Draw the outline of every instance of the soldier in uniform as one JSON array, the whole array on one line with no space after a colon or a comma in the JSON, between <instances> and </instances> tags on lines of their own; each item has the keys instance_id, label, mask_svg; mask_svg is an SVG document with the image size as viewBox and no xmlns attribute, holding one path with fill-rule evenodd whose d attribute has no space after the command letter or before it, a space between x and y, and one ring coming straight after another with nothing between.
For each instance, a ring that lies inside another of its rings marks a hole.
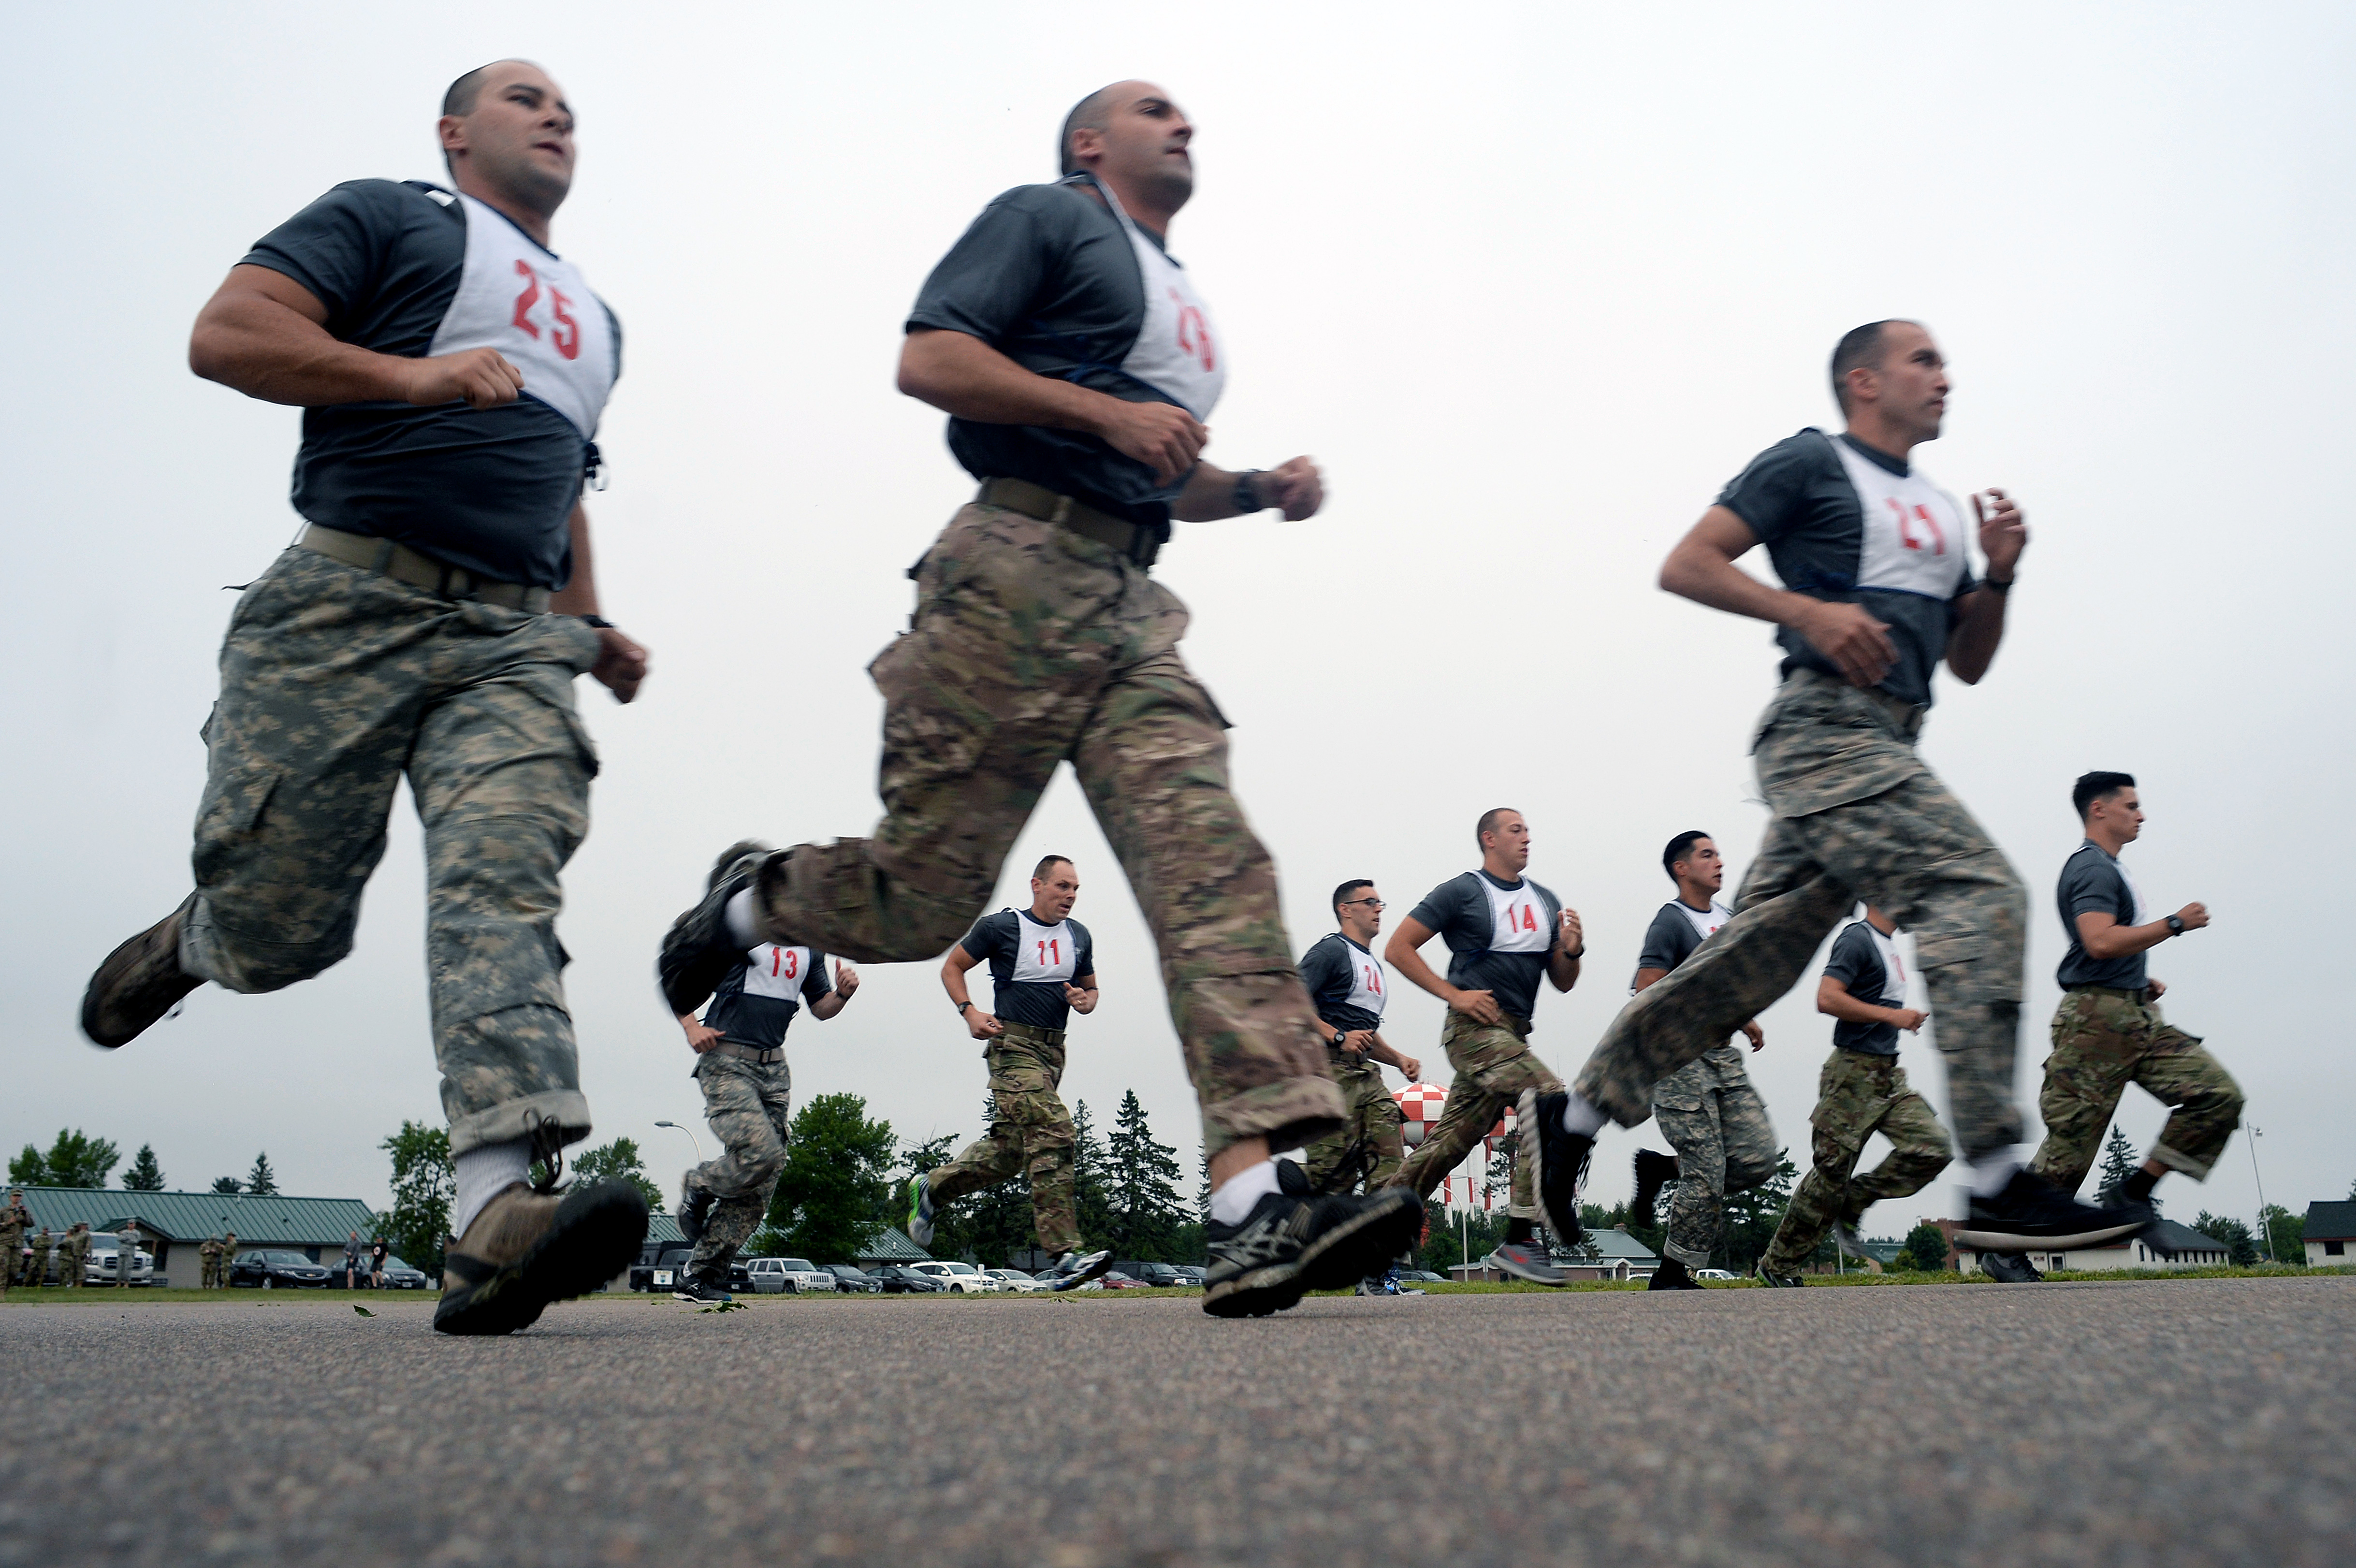
<instances>
[{"instance_id":1,"label":"soldier in uniform","mask_svg":"<svg viewBox=\"0 0 2356 1568\"><path fill-rule=\"evenodd\" d=\"M1308 1146L1304 1166L1311 1186L1320 1191L1380 1190L1405 1160L1401 1111L1384 1083L1381 1064L1395 1066L1413 1083L1420 1075L1420 1062L1390 1046L1379 1034L1388 992L1382 962L1371 950L1386 906L1371 880L1354 879L1335 888L1331 901L1340 928L1320 939L1301 958L1299 968L1327 1035L1328 1070L1344 1093L1349 1117L1344 1128ZM1395 1265L1360 1280L1355 1294L1391 1297L1406 1294L1395 1279Z\"/></svg>"},{"instance_id":2,"label":"soldier in uniform","mask_svg":"<svg viewBox=\"0 0 2356 1568\"><path fill-rule=\"evenodd\" d=\"M91 1248L91 1233L86 1221L77 1221L66 1233L60 1250L59 1265L60 1284L67 1288L78 1289L85 1287L87 1261Z\"/></svg>"},{"instance_id":3,"label":"soldier in uniform","mask_svg":"<svg viewBox=\"0 0 2356 1568\"><path fill-rule=\"evenodd\" d=\"M1401 1190L1350 1200L1282 1191L1272 1154L1330 1132L1344 1114L1283 931L1272 861L1248 825L1229 786L1224 716L1178 652L1188 612L1149 571L1177 518L1202 522L1276 508L1299 520L1321 509L1322 476L1305 455L1267 472L1226 470L1200 460L1227 363L1192 275L1165 250L1171 222L1192 192L1191 123L1166 92L1137 80L1093 92L1068 115L1057 146L1065 178L1008 191L991 205L929 277L907 322L899 386L950 414L950 448L982 486L912 571L917 601L911 626L870 667L885 702L880 788L886 812L873 835L746 858L673 926L660 977L673 1012L689 1011L752 943L807 944L863 961L908 961L938 954L970 926L1058 763L1070 761L1154 931L1173 1022L1202 1111L1212 1191L1205 1310L1217 1316L1260 1315L1291 1307L1305 1289L1346 1286L1418 1231L1420 1207Z\"/></svg>"},{"instance_id":4,"label":"soldier in uniform","mask_svg":"<svg viewBox=\"0 0 2356 1568\"><path fill-rule=\"evenodd\" d=\"M218 1238L209 1236L199 1243L198 1250L200 1262L200 1290L215 1289L220 1284L220 1244Z\"/></svg>"},{"instance_id":5,"label":"soldier in uniform","mask_svg":"<svg viewBox=\"0 0 2356 1568\"><path fill-rule=\"evenodd\" d=\"M23 1250L31 1218L19 1191L12 1191L5 1211L0 1211L0 1296L4 1296L22 1263Z\"/></svg>"},{"instance_id":6,"label":"soldier in uniform","mask_svg":"<svg viewBox=\"0 0 2356 1568\"><path fill-rule=\"evenodd\" d=\"M1065 1067L1067 1014L1092 1014L1099 999L1090 933L1070 915L1080 885L1069 859L1049 854L1033 868L1029 911L1008 909L980 919L943 961L941 981L972 1038L983 1043L994 1115L984 1135L946 1165L913 1176L907 1187L909 1233L920 1247L931 1245L938 1207L1027 1171L1037 1244L1055 1260L1039 1276L1057 1290L1069 1290L1100 1276L1111 1264L1108 1250L1082 1253L1074 1186L1075 1136L1073 1119L1057 1093ZM994 1005L986 1012L971 1003L966 974L983 961L991 965Z\"/></svg>"},{"instance_id":7,"label":"soldier in uniform","mask_svg":"<svg viewBox=\"0 0 2356 1568\"><path fill-rule=\"evenodd\" d=\"M2210 923L2206 906L2196 901L2154 920L2119 856L2125 846L2139 839L2144 816L2135 779L2120 772L2092 772L2076 781L2072 798L2084 827L2085 840L2065 863L2056 894L2069 945L2056 976L2064 991L2051 1027L2052 1051L2044 1065L2040 1107L2047 1130L2030 1168L2060 1190L2073 1192L2085 1181L2126 1083L2134 1083L2173 1109L2149 1155L2112 1200L2126 1205L2147 1201L2161 1176L2172 1169L2203 1180L2239 1122L2244 1098L2237 1083L2198 1039L2165 1022L2158 1005L2167 986L2147 974L2146 955L2155 946ZM2037 1277L2025 1257L1984 1252L1982 1266L2010 1264L2013 1278Z\"/></svg>"},{"instance_id":8,"label":"soldier in uniform","mask_svg":"<svg viewBox=\"0 0 2356 1568\"><path fill-rule=\"evenodd\" d=\"M561 1150L592 1130L561 975L560 873L584 836L595 754L573 706L574 677L587 673L627 702L647 673L646 652L601 618L582 486L598 464L594 434L620 367L618 325L573 263L550 250L552 220L573 176L573 114L558 86L534 64L508 59L468 72L447 90L437 128L454 187L365 179L340 185L256 243L199 314L189 351L197 373L255 398L305 408L293 499L307 526L237 602L220 658L221 696L205 729L209 771L196 825L195 890L175 911L112 952L90 980L80 1021L96 1044L122 1047L208 979L237 993L272 992L319 973L349 953L362 891L382 853L396 785L406 773L424 827L433 1026L455 1177L453 1253L434 1326L446 1333L508 1333L616 1274L640 1250L646 1207L626 1181L577 1185L561 1199L524 1185L535 1157L561 1171Z\"/></svg>"},{"instance_id":9,"label":"soldier in uniform","mask_svg":"<svg viewBox=\"0 0 2356 1568\"><path fill-rule=\"evenodd\" d=\"M1984 678L1997 651L2028 530L2016 501L1998 488L1975 494L1970 514L1913 465L1912 449L1940 434L1949 386L1940 349L1920 324L1890 320L1854 328L1835 348L1830 373L1848 428L1838 435L1807 428L1756 457L1673 550L1660 574L1664 588L1713 608L1773 623L1783 652L1781 686L1753 732L1752 752L1772 822L1727 923L1673 974L1630 1001L1599 1041L1569 1092L1532 1099L1542 1201L1551 1219L1575 1218L1578 1183L1604 1119L1635 1126L1650 1114L1653 1087L1718 1044L1789 989L1841 916L1860 901L1882 909L1912 933L1936 1017L1956 1135L1970 1169L1965 1245L2093 1245L2152 1226L2151 1211L2105 1212L2077 1202L2019 1163L2014 1076L2024 975L2026 891L2000 849L1915 751L1940 663L1966 686ZM1763 542L1784 588L1769 587L1735 562ZM1988 575L1975 579L1965 542L1973 518Z\"/></svg>"},{"instance_id":10,"label":"soldier in uniform","mask_svg":"<svg viewBox=\"0 0 2356 1568\"><path fill-rule=\"evenodd\" d=\"M52 1252L58 1242L45 1223L30 1240L30 1253L26 1262L25 1284L37 1288L46 1285Z\"/></svg>"},{"instance_id":11,"label":"soldier in uniform","mask_svg":"<svg viewBox=\"0 0 2356 1568\"><path fill-rule=\"evenodd\" d=\"M697 1061L691 1074L701 1086L709 1125L723 1146L722 1154L686 1171L677 1222L693 1247L674 1296L698 1304L729 1301L730 1266L766 1214L786 1161L791 1116L791 1077L783 1045L791 1020L805 1004L819 1020L838 1015L861 984L856 969L845 962L830 982L826 955L806 947L759 944L749 948L718 986L701 1022L691 1013L678 1019ZM734 852L712 872L716 881Z\"/></svg>"},{"instance_id":12,"label":"soldier in uniform","mask_svg":"<svg viewBox=\"0 0 2356 1568\"><path fill-rule=\"evenodd\" d=\"M1440 1042L1455 1072L1440 1120L1391 1179L1396 1187L1429 1195L1526 1092L1559 1092L1561 1082L1526 1045L1541 976L1559 992L1569 992L1579 979L1585 947L1580 919L1547 889L1525 874L1529 854L1530 830L1519 811L1496 807L1479 817L1475 832L1483 864L1435 888L1406 918L1386 947L1391 965L1449 1005ZM1569 1282L1537 1238L1534 1176L1526 1136L1514 1159L1507 1233L1488 1261L1502 1271L1532 1283L1557 1286ZM1446 979L1434 972L1418 950L1437 934L1451 952ZM1568 1246L1581 1236L1575 1210L1556 1235Z\"/></svg>"},{"instance_id":13,"label":"soldier in uniform","mask_svg":"<svg viewBox=\"0 0 2356 1568\"><path fill-rule=\"evenodd\" d=\"M118 1232L116 1288L128 1288L133 1285L139 1245L143 1238L140 1225L135 1216Z\"/></svg>"},{"instance_id":14,"label":"soldier in uniform","mask_svg":"<svg viewBox=\"0 0 2356 1568\"><path fill-rule=\"evenodd\" d=\"M1664 1181L1676 1180L1661 1264L1648 1282L1648 1289L1700 1288L1690 1271L1706 1267L1721 1232L1725 1199L1763 1185L1775 1175L1782 1154L1765 1107L1749 1078L1741 1051L1730 1040L1715 1047L1654 1087L1653 1110L1663 1135L1676 1152L1673 1157L1641 1149L1635 1156L1634 1223L1652 1225L1654 1199ZM1662 860L1678 895L1662 907L1648 928L1631 993L1641 993L1674 971L1732 915L1717 897L1725 875L1724 861L1709 835L1692 829L1669 840ZM1753 1052L1764 1047L1763 1030L1754 1019L1740 1028Z\"/></svg>"},{"instance_id":15,"label":"soldier in uniform","mask_svg":"<svg viewBox=\"0 0 2356 1568\"><path fill-rule=\"evenodd\" d=\"M220 1285L226 1290L232 1283L232 1269L238 1255L236 1232L232 1230L227 1232L221 1244L219 1267Z\"/></svg>"},{"instance_id":16,"label":"soldier in uniform","mask_svg":"<svg viewBox=\"0 0 2356 1568\"><path fill-rule=\"evenodd\" d=\"M1829 1227L1841 1249L1879 1273L1879 1264L1866 1252L1858 1226L1873 1202L1917 1193L1950 1164L1953 1153L1945 1133L1924 1097L1912 1089L1898 1061L1900 1031L1918 1032L1930 1015L1906 1005L1906 973L1895 943L1896 926L1881 911L1868 906L1862 918L1844 928L1836 940L1818 987L1817 1009L1836 1019L1833 1051L1820 1072L1819 1100L1812 1116L1814 1165L1795 1191L1756 1273L1770 1286L1794 1286ZM1850 1175L1868 1138L1878 1131L1892 1144L1891 1151L1873 1170L1859 1178Z\"/></svg>"}]
</instances>

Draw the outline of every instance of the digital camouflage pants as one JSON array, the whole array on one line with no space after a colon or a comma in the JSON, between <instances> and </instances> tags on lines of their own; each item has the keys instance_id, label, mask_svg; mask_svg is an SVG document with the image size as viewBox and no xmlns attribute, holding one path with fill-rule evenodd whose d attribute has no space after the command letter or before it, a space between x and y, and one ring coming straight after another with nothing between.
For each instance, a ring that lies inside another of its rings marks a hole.
<instances>
[{"instance_id":1,"label":"digital camouflage pants","mask_svg":"<svg viewBox=\"0 0 2356 1568\"><path fill-rule=\"evenodd\" d=\"M1773 816L1736 900L1736 914L1672 973L1634 997L1613 1020L1578 1076L1577 1091L1624 1125L1637 1125L1649 1115L1652 1086L1719 1043L1792 988L1828 933L1859 900L1874 904L1912 933L1930 992L1935 1040L1945 1061L1954 1129L1967 1160L1995 1155L2019 1141L2022 1127L2013 1092L2023 978L2026 898L2019 876L1971 814L1920 761L1913 745L1921 713L1813 671L1798 671L1786 679L1764 714L1753 746L1760 785Z\"/></svg>"},{"instance_id":2,"label":"digital camouflage pants","mask_svg":"<svg viewBox=\"0 0 2356 1568\"><path fill-rule=\"evenodd\" d=\"M1289 954L1272 861L1248 825L1229 784L1224 717L1177 652L1188 613L1174 595L1110 547L1018 511L976 503L962 507L915 570L918 595L911 625L869 667L885 702L880 792L885 812L872 837L799 846L770 857L756 884L763 940L807 944L862 962L932 959L959 937L991 898L1009 851L1060 762L1069 762L1127 876L1157 943L1171 1011L1202 1111L1206 1153L1255 1135L1289 1148L1331 1131L1344 1115L1340 1094L1326 1075L1315 1016Z\"/></svg>"},{"instance_id":3,"label":"digital camouflage pants","mask_svg":"<svg viewBox=\"0 0 2356 1568\"><path fill-rule=\"evenodd\" d=\"M1812 1115L1814 1166L1797 1188L1762 1263L1769 1274L1794 1275L1812 1259L1824 1235L1837 1222L1856 1223L1875 1201L1909 1196L1922 1189L1950 1163L1952 1153L1947 1136L1927 1102L1910 1086L1897 1058L1835 1048L1820 1073L1818 1103ZM1878 1131L1892 1144L1891 1151L1873 1170L1858 1178L1850 1174L1867 1140Z\"/></svg>"},{"instance_id":4,"label":"digital camouflage pants","mask_svg":"<svg viewBox=\"0 0 2356 1568\"><path fill-rule=\"evenodd\" d=\"M2064 1192L2075 1192L2094 1168L2099 1147L2126 1084L2134 1082L2172 1110L2148 1158L2202 1180L2239 1123L2244 1099L2237 1084L2199 1040L2166 1024L2157 1004L2120 990L2091 988L2065 992L2051 1025L2052 1051L2046 1062L2040 1108L2048 1130L2030 1168Z\"/></svg>"},{"instance_id":5,"label":"digital camouflage pants","mask_svg":"<svg viewBox=\"0 0 2356 1568\"><path fill-rule=\"evenodd\" d=\"M585 1137L591 1126L561 974L567 958L556 934L561 871L585 835L595 754L573 707L573 680L598 657L597 635L580 619L455 601L297 547L288 549L241 595L220 653L220 695L206 728L208 777L195 830L196 904L182 931L182 967L237 993L270 992L318 974L348 954L364 887L384 851L396 784L407 774L424 831L432 1022L452 1153L530 1136L549 1148Z\"/></svg>"},{"instance_id":6,"label":"digital camouflage pants","mask_svg":"<svg viewBox=\"0 0 2356 1568\"><path fill-rule=\"evenodd\" d=\"M1720 1235L1726 1198L1761 1187L1775 1175L1782 1154L1765 1107L1748 1077L1741 1048L1721 1043L1655 1087L1652 1105L1661 1131L1677 1155L1679 1171L1667 1218L1665 1252L1692 1270L1707 1267Z\"/></svg>"},{"instance_id":7,"label":"digital camouflage pants","mask_svg":"<svg viewBox=\"0 0 2356 1568\"><path fill-rule=\"evenodd\" d=\"M787 1158L791 1113L790 1065L782 1059L765 1065L713 1051L700 1056L694 1072L703 1093L707 1123L723 1146L722 1154L691 1169L684 1183L691 1189L709 1192L716 1199L686 1266L691 1276L712 1275L724 1284L727 1268L765 1217Z\"/></svg>"},{"instance_id":8,"label":"digital camouflage pants","mask_svg":"<svg viewBox=\"0 0 2356 1568\"><path fill-rule=\"evenodd\" d=\"M1440 1118L1387 1185L1408 1187L1426 1199L1516 1103L1523 1090L1534 1088L1542 1093L1560 1093L1562 1083L1526 1046L1527 1023L1509 1015L1499 1025L1483 1025L1453 1009L1447 1014L1440 1042L1454 1071ZM1516 1157L1513 1163L1509 1218L1536 1221L1539 1216L1534 1195L1533 1162Z\"/></svg>"},{"instance_id":9,"label":"digital camouflage pants","mask_svg":"<svg viewBox=\"0 0 2356 1568\"><path fill-rule=\"evenodd\" d=\"M1405 1152L1401 1131L1404 1119L1398 1104L1385 1085L1380 1066L1364 1057L1329 1049L1328 1068L1348 1107L1344 1129L1307 1146L1304 1170L1315 1190L1346 1193L1363 1189L1370 1192L1387 1184L1401 1167Z\"/></svg>"},{"instance_id":10,"label":"digital camouflage pants","mask_svg":"<svg viewBox=\"0 0 2356 1568\"><path fill-rule=\"evenodd\" d=\"M1073 1118L1057 1093L1066 1061L1064 1032L1009 1023L1004 1035L988 1043L986 1050L994 1116L986 1133L950 1161L927 1174L933 1199L941 1204L1001 1183L1021 1171L1027 1174L1038 1246L1055 1257L1078 1249L1081 1241L1075 1195L1076 1137Z\"/></svg>"}]
</instances>

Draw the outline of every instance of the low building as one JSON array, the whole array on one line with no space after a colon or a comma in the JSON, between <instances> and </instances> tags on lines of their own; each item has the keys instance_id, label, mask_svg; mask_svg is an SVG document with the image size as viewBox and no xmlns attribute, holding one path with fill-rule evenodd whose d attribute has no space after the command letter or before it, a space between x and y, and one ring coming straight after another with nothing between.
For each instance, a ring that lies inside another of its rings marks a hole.
<instances>
[{"instance_id":1,"label":"low building","mask_svg":"<svg viewBox=\"0 0 2356 1568\"><path fill-rule=\"evenodd\" d=\"M1573 1281L1622 1281L1648 1280L1660 1265L1661 1258L1622 1229L1590 1232L1580 1248L1569 1251L1558 1249L1551 1253L1552 1264ZM1483 1259L1451 1266L1450 1276L1461 1282L1498 1282L1512 1278Z\"/></svg>"},{"instance_id":2,"label":"low building","mask_svg":"<svg viewBox=\"0 0 2356 1568\"><path fill-rule=\"evenodd\" d=\"M889 1264L901 1264L932 1261L932 1254L920 1248L900 1230L887 1226L878 1226L851 1262L862 1269L869 1270Z\"/></svg>"},{"instance_id":3,"label":"low building","mask_svg":"<svg viewBox=\"0 0 2356 1568\"><path fill-rule=\"evenodd\" d=\"M2356 1264L2356 1198L2349 1200L2311 1202L2306 1212L2303 1231L2306 1260L2309 1266L2347 1266Z\"/></svg>"},{"instance_id":4,"label":"low building","mask_svg":"<svg viewBox=\"0 0 2356 1568\"><path fill-rule=\"evenodd\" d=\"M235 1232L239 1253L262 1248L294 1250L314 1261L338 1267L348 1234L357 1230L364 1243L374 1237L380 1221L359 1200L166 1191L150 1192L106 1189L23 1187L22 1191L36 1223L59 1234L76 1222L86 1222L93 1232L117 1232L135 1216L155 1264L154 1285L194 1289L202 1284L201 1242Z\"/></svg>"},{"instance_id":5,"label":"low building","mask_svg":"<svg viewBox=\"0 0 2356 1568\"><path fill-rule=\"evenodd\" d=\"M2063 1250L2032 1247L2024 1254L2040 1271L2110 1272L2131 1270L2184 1270L2224 1266L2233 1262L2227 1244L2176 1221L2163 1219L2158 1223L2160 1242L2176 1255L2169 1257L2136 1237L2103 1247ZM1956 1265L1966 1274L1978 1269L1978 1251L1965 1244L1955 1249Z\"/></svg>"}]
</instances>

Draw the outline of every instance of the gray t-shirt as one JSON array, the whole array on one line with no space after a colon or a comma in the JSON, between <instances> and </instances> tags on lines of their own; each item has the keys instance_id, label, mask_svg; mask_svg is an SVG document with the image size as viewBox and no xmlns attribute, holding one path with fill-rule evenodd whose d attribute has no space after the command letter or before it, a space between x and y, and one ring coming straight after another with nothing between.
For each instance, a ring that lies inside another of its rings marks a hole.
<instances>
[{"instance_id":1,"label":"gray t-shirt","mask_svg":"<svg viewBox=\"0 0 2356 1568\"><path fill-rule=\"evenodd\" d=\"M1649 968L1673 972L1732 913L1714 900L1707 910L1694 910L1680 899L1669 901L1661 907L1648 928L1637 966L1639 973Z\"/></svg>"},{"instance_id":2,"label":"gray t-shirt","mask_svg":"<svg viewBox=\"0 0 2356 1568\"><path fill-rule=\"evenodd\" d=\"M2056 899L2069 946L2056 974L2058 982L2065 987L2093 986L2138 991L2147 986L2145 952L2104 961L2093 960L2083 948L2076 918L2085 912L2110 913L2122 927L2146 923L2138 898L2120 862L2089 839L2068 859L2061 874Z\"/></svg>"},{"instance_id":3,"label":"gray t-shirt","mask_svg":"<svg viewBox=\"0 0 2356 1568\"><path fill-rule=\"evenodd\" d=\"M1844 433L1836 438L1812 426L1762 453L1720 494L1716 503L1736 513L1766 547L1776 572L1789 591L1824 601L1858 603L1887 624L1900 658L1879 688L1910 705L1929 706L1933 677L1964 597L1978 587L1968 564L1963 509L1901 458L1879 452ZM1775 636L1785 651L1782 673L1807 667L1837 676L1837 668L1794 631L1780 626Z\"/></svg>"},{"instance_id":4,"label":"gray t-shirt","mask_svg":"<svg viewBox=\"0 0 2356 1568\"><path fill-rule=\"evenodd\" d=\"M1410 917L1442 937L1451 955L1446 979L1460 989L1488 989L1502 1009L1526 1021L1531 1019L1539 981L1558 935L1559 899L1530 878L1507 884L1477 869L1439 885L1411 912Z\"/></svg>"},{"instance_id":5,"label":"gray t-shirt","mask_svg":"<svg viewBox=\"0 0 2356 1568\"><path fill-rule=\"evenodd\" d=\"M1824 975L1838 981L1852 997L1869 1004L1894 1008L1904 1006L1905 981L1901 966L1885 955L1884 944L1868 922L1859 919L1844 928L1836 939ZM1862 1023L1841 1020L1835 1025L1835 1046L1866 1054L1894 1056L1899 1053L1899 1029L1890 1023Z\"/></svg>"},{"instance_id":6,"label":"gray t-shirt","mask_svg":"<svg viewBox=\"0 0 2356 1568\"><path fill-rule=\"evenodd\" d=\"M1381 965L1371 951L1338 932L1327 933L1301 956L1298 968L1319 1018L1331 1027L1346 1032L1379 1029L1386 999Z\"/></svg>"}]
</instances>

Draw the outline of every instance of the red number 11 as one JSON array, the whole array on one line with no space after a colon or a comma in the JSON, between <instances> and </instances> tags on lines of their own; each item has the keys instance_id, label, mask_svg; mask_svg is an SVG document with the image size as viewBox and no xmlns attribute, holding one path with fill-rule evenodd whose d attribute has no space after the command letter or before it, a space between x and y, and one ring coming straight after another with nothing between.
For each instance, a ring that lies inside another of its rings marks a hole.
<instances>
[{"instance_id":1,"label":"red number 11","mask_svg":"<svg viewBox=\"0 0 2356 1568\"><path fill-rule=\"evenodd\" d=\"M1055 950L1052 965L1060 965L1060 938L1049 940L1042 940L1037 944L1039 954L1038 962L1041 967L1051 967L1050 949Z\"/></svg>"}]
</instances>

